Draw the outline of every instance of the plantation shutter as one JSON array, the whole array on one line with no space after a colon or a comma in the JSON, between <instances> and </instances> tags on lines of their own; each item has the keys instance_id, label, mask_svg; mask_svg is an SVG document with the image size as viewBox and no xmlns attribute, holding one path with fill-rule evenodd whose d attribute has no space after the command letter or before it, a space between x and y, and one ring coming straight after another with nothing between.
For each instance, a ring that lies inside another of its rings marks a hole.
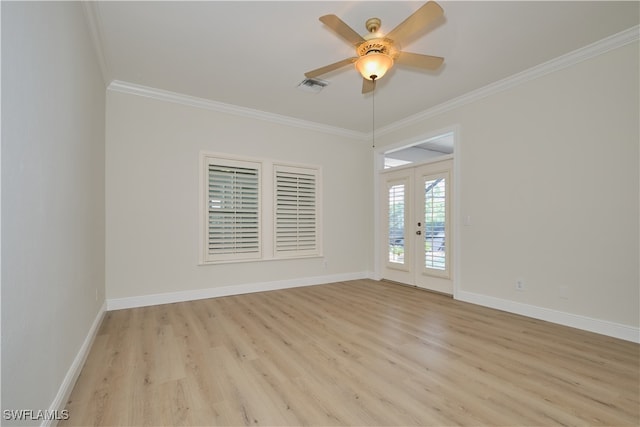
<instances>
[{"instance_id":1,"label":"plantation shutter","mask_svg":"<svg viewBox=\"0 0 640 427\"><path fill-rule=\"evenodd\" d=\"M405 264L405 238L406 218L405 183L396 183L388 187L388 232L389 246L388 261L394 263Z\"/></svg>"},{"instance_id":2,"label":"plantation shutter","mask_svg":"<svg viewBox=\"0 0 640 427\"><path fill-rule=\"evenodd\" d=\"M319 171L315 169L274 165L274 180L275 198L274 202L275 214L274 252L276 257L290 257L320 255L319 226L319 184L318 179Z\"/></svg>"},{"instance_id":3,"label":"plantation shutter","mask_svg":"<svg viewBox=\"0 0 640 427\"><path fill-rule=\"evenodd\" d=\"M207 261L254 259L261 258L260 225L260 167L259 163L210 158L207 163L208 173L208 226L206 255Z\"/></svg>"},{"instance_id":4,"label":"plantation shutter","mask_svg":"<svg viewBox=\"0 0 640 427\"><path fill-rule=\"evenodd\" d=\"M446 207L446 178L443 176L439 176L432 179L427 178L424 182L425 194L425 211L424 226L425 248L425 268L445 271L447 269L446 256L447 251L446 220L447 216Z\"/></svg>"}]
</instances>

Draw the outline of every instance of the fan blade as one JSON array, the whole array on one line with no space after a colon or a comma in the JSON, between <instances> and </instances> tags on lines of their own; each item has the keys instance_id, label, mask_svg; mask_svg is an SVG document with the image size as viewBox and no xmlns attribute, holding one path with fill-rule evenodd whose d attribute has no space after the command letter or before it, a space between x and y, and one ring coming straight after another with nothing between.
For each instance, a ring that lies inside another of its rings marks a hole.
<instances>
[{"instance_id":1,"label":"fan blade","mask_svg":"<svg viewBox=\"0 0 640 427\"><path fill-rule=\"evenodd\" d=\"M375 87L375 81L364 78L363 79L362 90L362 94L365 94L374 91Z\"/></svg>"},{"instance_id":2,"label":"fan blade","mask_svg":"<svg viewBox=\"0 0 640 427\"><path fill-rule=\"evenodd\" d=\"M398 57L395 60L397 64L399 64L419 68L429 70L434 70L441 66L445 59L441 57L420 54L405 52L400 52Z\"/></svg>"},{"instance_id":3,"label":"fan blade","mask_svg":"<svg viewBox=\"0 0 640 427\"><path fill-rule=\"evenodd\" d=\"M359 34L338 17L335 15L329 14L331 15L325 15L319 18L319 20L330 28L338 35L346 40L350 43L355 46L365 41L365 39Z\"/></svg>"},{"instance_id":4,"label":"fan blade","mask_svg":"<svg viewBox=\"0 0 640 427\"><path fill-rule=\"evenodd\" d=\"M435 1L430 1L426 3L416 11L385 36L401 46L405 40L415 32L423 28L436 19L443 15L443 10Z\"/></svg>"},{"instance_id":5,"label":"fan blade","mask_svg":"<svg viewBox=\"0 0 640 427\"><path fill-rule=\"evenodd\" d=\"M310 78L314 78L345 66L351 64L359 58L353 57L352 58L348 58L338 62L316 69L305 73L305 77Z\"/></svg>"}]
</instances>

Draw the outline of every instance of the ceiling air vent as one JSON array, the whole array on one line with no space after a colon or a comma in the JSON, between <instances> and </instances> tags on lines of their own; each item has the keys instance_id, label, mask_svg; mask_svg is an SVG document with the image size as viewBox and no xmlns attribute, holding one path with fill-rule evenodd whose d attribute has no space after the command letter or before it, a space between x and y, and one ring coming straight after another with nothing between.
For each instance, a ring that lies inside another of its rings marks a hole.
<instances>
[{"instance_id":1,"label":"ceiling air vent","mask_svg":"<svg viewBox=\"0 0 640 427\"><path fill-rule=\"evenodd\" d=\"M300 82L297 87L302 90L307 92L318 93L325 87L329 84L329 82L321 79L313 78L307 78Z\"/></svg>"}]
</instances>

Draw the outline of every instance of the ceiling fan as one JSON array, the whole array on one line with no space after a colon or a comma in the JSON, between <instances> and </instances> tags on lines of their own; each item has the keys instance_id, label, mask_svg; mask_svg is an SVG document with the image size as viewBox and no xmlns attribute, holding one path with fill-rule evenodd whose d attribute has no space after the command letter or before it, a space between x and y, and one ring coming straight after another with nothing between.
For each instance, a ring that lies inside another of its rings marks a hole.
<instances>
[{"instance_id":1,"label":"ceiling fan","mask_svg":"<svg viewBox=\"0 0 640 427\"><path fill-rule=\"evenodd\" d=\"M385 35L378 33L382 21L377 18L371 18L367 20L365 25L369 33L364 36L359 34L338 17L332 14L323 16L318 19L338 35L353 45L358 55L305 73L306 78L314 78L353 63L363 77L362 94L373 91L375 87L375 81L382 77L395 63L428 70L438 69L445 59L441 57L405 52L400 50L400 46L413 34L426 26L443 15L443 9L434 1L429 1L422 6L390 32Z\"/></svg>"}]
</instances>

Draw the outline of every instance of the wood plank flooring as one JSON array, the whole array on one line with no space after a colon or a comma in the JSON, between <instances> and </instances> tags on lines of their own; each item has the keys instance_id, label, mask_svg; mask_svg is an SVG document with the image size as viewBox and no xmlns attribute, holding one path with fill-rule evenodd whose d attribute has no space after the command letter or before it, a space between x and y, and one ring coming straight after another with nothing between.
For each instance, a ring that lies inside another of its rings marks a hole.
<instances>
[{"instance_id":1,"label":"wood plank flooring","mask_svg":"<svg viewBox=\"0 0 640 427\"><path fill-rule=\"evenodd\" d=\"M360 280L324 285L108 312L68 402L70 418L58 425L254 425L259 426L336 425L538 425L640 425L640 345L456 301L448 297L390 283Z\"/></svg>"}]
</instances>

